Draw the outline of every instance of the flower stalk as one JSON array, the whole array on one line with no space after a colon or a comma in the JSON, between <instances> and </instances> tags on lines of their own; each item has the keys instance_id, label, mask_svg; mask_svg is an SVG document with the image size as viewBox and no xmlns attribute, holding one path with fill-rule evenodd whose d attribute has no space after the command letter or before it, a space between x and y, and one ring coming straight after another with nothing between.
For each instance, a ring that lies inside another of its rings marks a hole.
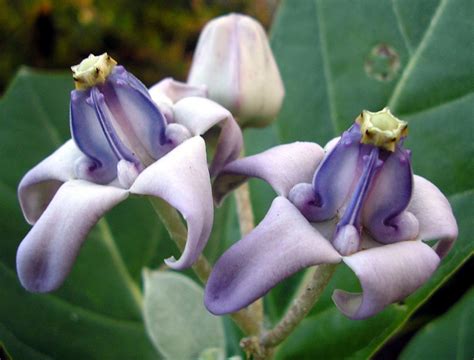
<instances>
[{"instance_id":1,"label":"flower stalk","mask_svg":"<svg viewBox=\"0 0 474 360\"><path fill-rule=\"evenodd\" d=\"M180 216L176 210L170 206L162 199L154 197L150 197L149 199L156 213L162 222L169 234L171 238L176 244L180 251L183 251L185 247L187 236L187 230ZM231 315L232 319L243 332L248 335L255 335L259 333L263 316L255 316L255 311L252 305ZM201 254L192 268L199 279L205 285L212 270L210 262Z\"/></svg>"},{"instance_id":2,"label":"flower stalk","mask_svg":"<svg viewBox=\"0 0 474 360\"><path fill-rule=\"evenodd\" d=\"M278 324L271 330L263 334L260 339L261 346L266 347L275 347L285 340L296 327L306 316L316 303L320 297L333 275L338 264L322 264L317 266L312 270L313 274L303 288Z\"/></svg>"}]
</instances>

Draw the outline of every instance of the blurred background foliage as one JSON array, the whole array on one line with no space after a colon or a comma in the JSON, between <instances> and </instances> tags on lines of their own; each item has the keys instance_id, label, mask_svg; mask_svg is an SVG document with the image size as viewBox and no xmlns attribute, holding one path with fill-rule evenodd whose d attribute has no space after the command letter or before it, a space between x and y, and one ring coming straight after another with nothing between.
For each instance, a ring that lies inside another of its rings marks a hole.
<instances>
[{"instance_id":1,"label":"blurred background foliage","mask_svg":"<svg viewBox=\"0 0 474 360\"><path fill-rule=\"evenodd\" d=\"M241 12L255 17L268 29L278 0L219 0L215 1L195 0L141 0L137 1L123 0L0 0L0 95L4 92L5 88L16 72L19 66L24 65L45 69L62 69L78 63L90 53L98 54L106 51L124 65L147 85L151 85L163 77L171 76L181 80L185 78L200 31L207 21L216 16L230 12Z\"/></svg>"}]
</instances>

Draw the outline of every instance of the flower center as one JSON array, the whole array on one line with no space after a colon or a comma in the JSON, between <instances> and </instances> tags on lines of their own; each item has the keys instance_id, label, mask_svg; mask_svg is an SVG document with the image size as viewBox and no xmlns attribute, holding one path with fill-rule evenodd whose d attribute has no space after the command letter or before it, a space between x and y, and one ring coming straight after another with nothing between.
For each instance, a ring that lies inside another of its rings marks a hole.
<instances>
[{"instance_id":1,"label":"flower center","mask_svg":"<svg viewBox=\"0 0 474 360\"><path fill-rule=\"evenodd\" d=\"M353 253L359 250L360 245L361 221L361 212L365 200L368 194L372 180L377 171L383 163L379 158L379 147L371 147L369 155L363 155L364 168L353 193L345 210L342 216L337 224L335 234L333 240L333 244L340 253L345 256Z\"/></svg>"},{"instance_id":2,"label":"flower center","mask_svg":"<svg viewBox=\"0 0 474 360\"><path fill-rule=\"evenodd\" d=\"M396 145L401 139L407 135L407 123L398 119L392 114L388 108L385 108L380 111L375 113L364 110L361 115L357 118L356 122L360 125L362 137L361 142L363 144L370 144L392 152L395 151Z\"/></svg>"},{"instance_id":3,"label":"flower center","mask_svg":"<svg viewBox=\"0 0 474 360\"><path fill-rule=\"evenodd\" d=\"M106 53L97 56L90 54L88 58L82 60L80 64L71 67L76 89L81 90L87 89L99 84L103 84L117 63L117 62Z\"/></svg>"}]
</instances>

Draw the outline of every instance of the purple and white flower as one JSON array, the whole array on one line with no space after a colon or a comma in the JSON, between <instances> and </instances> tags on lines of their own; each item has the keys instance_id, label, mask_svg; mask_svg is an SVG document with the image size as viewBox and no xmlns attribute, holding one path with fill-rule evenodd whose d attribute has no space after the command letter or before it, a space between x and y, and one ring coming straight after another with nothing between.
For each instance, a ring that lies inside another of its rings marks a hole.
<instances>
[{"instance_id":1,"label":"purple and white flower","mask_svg":"<svg viewBox=\"0 0 474 360\"><path fill-rule=\"evenodd\" d=\"M296 143L278 146L262 153L229 163L214 182L215 201L220 202L225 194L250 177L260 178L268 182L278 194L262 222L250 233L224 253L216 264L206 287L205 304L213 314L222 314L237 311L261 297L279 282L303 268L319 264L344 262L357 275L363 290L362 294L335 290L332 297L339 310L351 319L363 319L374 315L390 304L405 298L428 280L438 266L441 258L447 254L458 234L457 224L448 201L438 188L424 178L412 174L409 151L402 146L407 133L407 124L395 118L387 108L375 113L364 111L342 136L329 142L325 149L313 143ZM433 248L425 241L439 240Z\"/></svg>"},{"instance_id":2,"label":"purple and white flower","mask_svg":"<svg viewBox=\"0 0 474 360\"><path fill-rule=\"evenodd\" d=\"M17 254L17 269L21 283L27 289L34 292L49 292L59 287L70 271L82 244L90 230L106 212L132 194L159 197L181 212L188 225L187 245L180 259L169 259L165 262L174 269L182 269L192 265L206 245L213 221L213 208L210 175L216 175L224 165L238 157L242 144L242 137L239 127L228 110L205 98L205 89L180 83L167 79L156 85L151 92L137 79L107 55L98 56L91 55L77 66L72 67L76 88L71 92L70 121L72 138L27 173L20 182L18 192L21 207L27 221L33 226L20 245ZM205 143L201 135L215 125L222 127L210 170L207 163Z\"/></svg>"}]
</instances>

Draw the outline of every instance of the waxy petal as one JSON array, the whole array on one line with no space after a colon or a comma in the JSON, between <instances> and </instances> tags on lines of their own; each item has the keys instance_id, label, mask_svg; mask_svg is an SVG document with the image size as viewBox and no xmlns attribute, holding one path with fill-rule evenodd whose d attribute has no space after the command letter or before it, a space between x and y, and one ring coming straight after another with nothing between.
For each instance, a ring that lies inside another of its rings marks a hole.
<instances>
[{"instance_id":1,"label":"waxy petal","mask_svg":"<svg viewBox=\"0 0 474 360\"><path fill-rule=\"evenodd\" d=\"M332 297L338 309L351 319L364 319L374 315L390 304L403 299L412 293L428 280L438 266L440 259L433 249L420 241L404 241L365 250L344 258L344 262L351 268L359 279L364 294L352 293L340 290L335 290Z\"/></svg>"},{"instance_id":2,"label":"waxy petal","mask_svg":"<svg viewBox=\"0 0 474 360\"><path fill-rule=\"evenodd\" d=\"M74 90L71 92L70 111L70 124L72 136L77 146L86 156L76 164L76 168L78 177L98 183L105 184L113 180L116 176L116 165L119 160L116 155L112 150L102 128L93 105L93 101L91 96L91 91L81 90Z\"/></svg>"},{"instance_id":3,"label":"waxy petal","mask_svg":"<svg viewBox=\"0 0 474 360\"><path fill-rule=\"evenodd\" d=\"M360 147L359 141L360 133L347 131L342 136L338 143L327 153L317 169L313 179L314 199L311 205L311 209L308 209L305 215L311 221L323 221L331 218L336 215L337 211L343 205L346 198L356 177Z\"/></svg>"},{"instance_id":4,"label":"waxy petal","mask_svg":"<svg viewBox=\"0 0 474 360\"><path fill-rule=\"evenodd\" d=\"M221 127L220 135L217 144L214 157L210 167L211 178L216 176L225 165L239 156L243 143L242 133L238 125L230 112L218 104L210 100L199 97L188 97L181 100L174 105L174 121L179 124L183 125L194 135L202 135L214 126L217 125Z\"/></svg>"},{"instance_id":5,"label":"waxy petal","mask_svg":"<svg viewBox=\"0 0 474 360\"><path fill-rule=\"evenodd\" d=\"M17 269L21 283L28 290L34 292L48 292L54 290L60 286L70 271L81 246L91 229L106 212L128 196L128 191L114 187L98 185L81 180L71 180L61 186L47 208L19 246L17 254Z\"/></svg>"},{"instance_id":6,"label":"waxy petal","mask_svg":"<svg viewBox=\"0 0 474 360\"><path fill-rule=\"evenodd\" d=\"M166 121L164 116L151 98L151 97L143 93L143 89L135 87L134 82L130 82L128 77L124 76L110 81L101 89L104 95L107 105L114 117L119 129L123 132L122 139L127 139L129 148L134 150L145 165L153 160L160 158L163 154L162 146L166 143L165 131L166 129ZM148 158L148 162L143 160Z\"/></svg>"},{"instance_id":7,"label":"waxy petal","mask_svg":"<svg viewBox=\"0 0 474 360\"><path fill-rule=\"evenodd\" d=\"M457 223L448 200L446 198L437 187L427 180L419 176L414 176L414 189L412 199L407 209L417 218L419 225L419 238L424 241L435 239L440 240L434 249L440 257L444 257L448 252L454 243L458 235L458 228Z\"/></svg>"},{"instance_id":8,"label":"waxy petal","mask_svg":"<svg viewBox=\"0 0 474 360\"><path fill-rule=\"evenodd\" d=\"M163 101L163 96L167 97L173 104L184 98L189 97L207 97L207 90L205 85L192 85L174 80L174 79L169 77L162 80L150 88L149 91L150 94L153 99L158 102Z\"/></svg>"},{"instance_id":9,"label":"waxy petal","mask_svg":"<svg viewBox=\"0 0 474 360\"><path fill-rule=\"evenodd\" d=\"M215 200L218 204L221 203L226 194L239 186L250 177L260 178L269 183L279 196L287 196L293 186L299 183L306 182L310 182L317 167L324 155L323 149L318 144L307 142L297 142L293 143L277 146L258 154L233 161L227 165L216 179L213 187Z\"/></svg>"},{"instance_id":10,"label":"waxy petal","mask_svg":"<svg viewBox=\"0 0 474 360\"><path fill-rule=\"evenodd\" d=\"M179 260L170 259L166 260L167 265L175 269L181 269L189 267L196 261L206 244L210 233L213 221L213 208L210 178L207 166L205 146L204 140L200 137L196 136L184 142L146 169L139 175L130 189L130 193L159 197L167 202L182 214L187 223L188 233L186 246Z\"/></svg>"},{"instance_id":11,"label":"waxy petal","mask_svg":"<svg viewBox=\"0 0 474 360\"><path fill-rule=\"evenodd\" d=\"M216 264L209 278L205 291L205 304L209 311L218 315L236 311L246 306L264 295L279 282L300 270L309 266L325 263L340 263L341 257L324 237L315 229L285 197L277 197L273 202L265 218L255 229L223 254Z\"/></svg>"},{"instance_id":12,"label":"waxy petal","mask_svg":"<svg viewBox=\"0 0 474 360\"><path fill-rule=\"evenodd\" d=\"M364 205L363 212L363 224L370 232L374 239L382 243L391 243L406 240L412 240L416 238L418 234L418 222L412 213L405 211L412 195L413 187L413 176L410 161L410 155L408 151L398 147L395 152L390 154L373 180L372 186Z\"/></svg>"},{"instance_id":13,"label":"waxy petal","mask_svg":"<svg viewBox=\"0 0 474 360\"><path fill-rule=\"evenodd\" d=\"M77 147L73 140L69 140L52 154L26 173L20 183L18 189L18 196L23 213L26 219L29 224L34 224L45 210L51 201L56 192L63 183L74 178L75 178L75 162L84 156Z\"/></svg>"}]
</instances>

